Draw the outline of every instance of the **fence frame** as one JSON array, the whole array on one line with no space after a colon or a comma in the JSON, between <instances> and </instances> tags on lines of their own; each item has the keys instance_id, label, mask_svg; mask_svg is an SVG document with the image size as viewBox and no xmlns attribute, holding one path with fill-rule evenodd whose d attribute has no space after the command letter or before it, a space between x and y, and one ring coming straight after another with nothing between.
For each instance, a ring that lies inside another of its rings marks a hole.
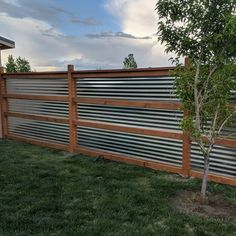
<instances>
[{"instance_id":1,"label":"fence frame","mask_svg":"<svg viewBox=\"0 0 236 236\"><path fill-rule=\"evenodd\" d=\"M116 124L111 124L104 122L97 122L85 120L80 120L77 116L77 106L78 102L83 103L141 108L180 110L180 102L160 101L144 101L102 98L81 98L77 97L76 88L76 79L83 78L120 78L127 77L131 78L136 77L154 77L169 76L174 67L151 68L145 69L113 70L81 71L74 71L74 65L68 65L67 72L43 72L21 73L3 73L3 69L0 69L0 96L3 139L14 139L38 145L67 151L73 153L79 153L91 156L102 156L107 159L136 165L163 171L166 171L179 174L186 177L192 176L198 178L202 178L202 172L191 170L190 162L191 154L191 139L187 132L183 131L165 131L156 129L154 130L144 128L126 127ZM182 150L182 166L180 167L168 164L164 164L123 155L105 151L100 151L90 148L81 147L77 142L78 137L77 130L78 125L83 126L130 133L139 134L169 138L183 141ZM8 117L15 117L27 119L60 123L69 125L69 145L52 143L36 140L9 133L8 122ZM10 94L7 91L7 87L6 80L11 77L18 78L39 79L46 78L67 78L68 84L68 96L61 96ZM8 110L8 98L38 100L47 101L61 101L68 102L69 106L69 116L65 118L43 115L38 115L10 112ZM210 173L209 180L224 184L228 184L236 186L236 179ZM216 141L216 144L236 148L236 139L227 139L221 138ZM185 110L183 114L185 118L190 114Z\"/></svg>"}]
</instances>

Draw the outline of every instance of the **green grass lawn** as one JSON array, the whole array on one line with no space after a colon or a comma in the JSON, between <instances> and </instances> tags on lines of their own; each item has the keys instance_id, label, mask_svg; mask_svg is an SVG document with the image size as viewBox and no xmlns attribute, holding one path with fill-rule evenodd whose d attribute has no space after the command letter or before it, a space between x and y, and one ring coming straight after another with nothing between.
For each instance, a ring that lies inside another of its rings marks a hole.
<instances>
[{"instance_id":1,"label":"green grass lawn","mask_svg":"<svg viewBox=\"0 0 236 236\"><path fill-rule=\"evenodd\" d=\"M180 213L172 209L169 204L168 198L177 192L183 190L200 190L200 180L184 180L176 175L151 170L134 166L105 161L95 162L93 158L78 156L68 157L63 152L10 141L0 141L0 236L14 235L21 236L25 235L50 236L63 235L67 236L74 235L98 236L102 235L147 235L174 236L197 235L201 236L208 235L236 235L236 220L223 221ZM216 193L223 192L228 201L236 204L236 188L211 183L209 190Z\"/></svg>"}]
</instances>

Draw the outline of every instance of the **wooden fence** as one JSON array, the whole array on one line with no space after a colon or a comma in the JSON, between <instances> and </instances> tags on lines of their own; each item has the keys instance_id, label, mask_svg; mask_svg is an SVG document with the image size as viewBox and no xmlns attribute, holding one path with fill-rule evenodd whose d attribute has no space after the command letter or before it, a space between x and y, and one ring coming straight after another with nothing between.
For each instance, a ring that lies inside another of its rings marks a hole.
<instances>
[{"instance_id":1,"label":"wooden fence","mask_svg":"<svg viewBox=\"0 0 236 236\"><path fill-rule=\"evenodd\" d=\"M4 73L0 73L2 134L5 139L19 140L42 146L49 147L92 156L102 156L107 159L129 163L154 169L176 173L186 176L201 178L203 161L197 149L191 145L191 140L187 133L181 131L177 124L183 116L188 116L187 110L182 114L179 110L180 104L173 94L173 84L170 72L173 68L158 68L118 70L74 71L73 66L69 65L67 72ZM236 185L236 139L217 139L217 148L213 157L213 168L209 176L210 180L225 184Z\"/></svg>"}]
</instances>

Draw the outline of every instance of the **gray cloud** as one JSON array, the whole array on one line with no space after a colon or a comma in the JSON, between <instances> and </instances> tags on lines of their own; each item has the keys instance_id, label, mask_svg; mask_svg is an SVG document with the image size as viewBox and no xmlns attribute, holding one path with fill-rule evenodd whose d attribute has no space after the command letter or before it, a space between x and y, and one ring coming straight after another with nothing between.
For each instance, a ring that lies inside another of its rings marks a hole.
<instances>
[{"instance_id":1,"label":"gray cloud","mask_svg":"<svg viewBox=\"0 0 236 236\"><path fill-rule=\"evenodd\" d=\"M71 14L69 13L71 12L64 10L66 9L61 8L57 6L49 6L49 8L59 13Z\"/></svg>"},{"instance_id":2,"label":"gray cloud","mask_svg":"<svg viewBox=\"0 0 236 236\"><path fill-rule=\"evenodd\" d=\"M8 4L6 1L0 0L0 3L1 7L0 12L2 12L6 13L10 16L17 18L23 18L28 17L40 20L43 19L48 22L54 24L58 22L58 16L61 12L60 10L60 13L58 8L56 9L47 5L39 1L25 0L20 1L17 5L13 5L9 2Z\"/></svg>"},{"instance_id":3,"label":"gray cloud","mask_svg":"<svg viewBox=\"0 0 236 236\"><path fill-rule=\"evenodd\" d=\"M11 1L7 2L6 0L0 0L0 7L1 5L0 12L6 13L10 16L18 18L23 18L28 17L33 18L39 20L43 20L55 26L61 23L64 23L60 18L61 15L65 15L67 18L67 22L70 23L77 23L87 25L96 25L100 24L97 20L91 17L90 17L83 19L78 17L74 15L72 11L65 10L65 9L58 6L47 4L41 1L23 0L20 1L13 5Z\"/></svg>"},{"instance_id":4,"label":"gray cloud","mask_svg":"<svg viewBox=\"0 0 236 236\"><path fill-rule=\"evenodd\" d=\"M151 39L151 37L149 36L141 37L137 37L133 35L122 32L102 32L99 34L87 34L86 36L90 38L110 38L108 37L117 38L121 38L138 39Z\"/></svg>"},{"instance_id":5,"label":"gray cloud","mask_svg":"<svg viewBox=\"0 0 236 236\"><path fill-rule=\"evenodd\" d=\"M97 25L101 25L101 23L95 19L90 17L88 18L83 19L79 18L74 18L74 17L70 19L69 22L71 23L80 24L93 26Z\"/></svg>"},{"instance_id":6,"label":"gray cloud","mask_svg":"<svg viewBox=\"0 0 236 236\"><path fill-rule=\"evenodd\" d=\"M116 63L109 61L103 61L99 60L99 61L94 60L82 59L72 59L72 60L54 61L54 66L60 70L64 70L66 69L66 65L74 65L75 69L80 70L92 70L97 69L97 70L101 69L112 68L121 68L122 66L122 64L120 62ZM45 66L47 66L46 63Z\"/></svg>"},{"instance_id":7,"label":"gray cloud","mask_svg":"<svg viewBox=\"0 0 236 236\"><path fill-rule=\"evenodd\" d=\"M55 29L51 27L52 28L43 29L39 28L39 31L42 36L50 37L55 38L60 37L58 36L62 36L64 35L58 32L55 32Z\"/></svg>"}]
</instances>

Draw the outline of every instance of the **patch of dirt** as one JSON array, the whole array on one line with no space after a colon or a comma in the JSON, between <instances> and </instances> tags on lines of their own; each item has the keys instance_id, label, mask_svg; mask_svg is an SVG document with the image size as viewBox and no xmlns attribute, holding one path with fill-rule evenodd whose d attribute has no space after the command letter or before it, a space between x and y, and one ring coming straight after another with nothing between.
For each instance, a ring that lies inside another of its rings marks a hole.
<instances>
[{"instance_id":1,"label":"patch of dirt","mask_svg":"<svg viewBox=\"0 0 236 236\"><path fill-rule=\"evenodd\" d=\"M188 182L190 178L188 177L183 176L176 174L169 174L167 175L161 176L161 178L163 178L167 180L180 182Z\"/></svg>"},{"instance_id":2,"label":"patch of dirt","mask_svg":"<svg viewBox=\"0 0 236 236\"><path fill-rule=\"evenodd\" d=\"M178 193L174 196L170 198L170 203L172 207L182 212L187 213L191 213L204 217L211 217L219 219L232 219L236 221L236 206L227 202L222 194L209 194L206 201L203 202L200 193L191 191L183 191Z\"/></svg>"}]
</instances>

